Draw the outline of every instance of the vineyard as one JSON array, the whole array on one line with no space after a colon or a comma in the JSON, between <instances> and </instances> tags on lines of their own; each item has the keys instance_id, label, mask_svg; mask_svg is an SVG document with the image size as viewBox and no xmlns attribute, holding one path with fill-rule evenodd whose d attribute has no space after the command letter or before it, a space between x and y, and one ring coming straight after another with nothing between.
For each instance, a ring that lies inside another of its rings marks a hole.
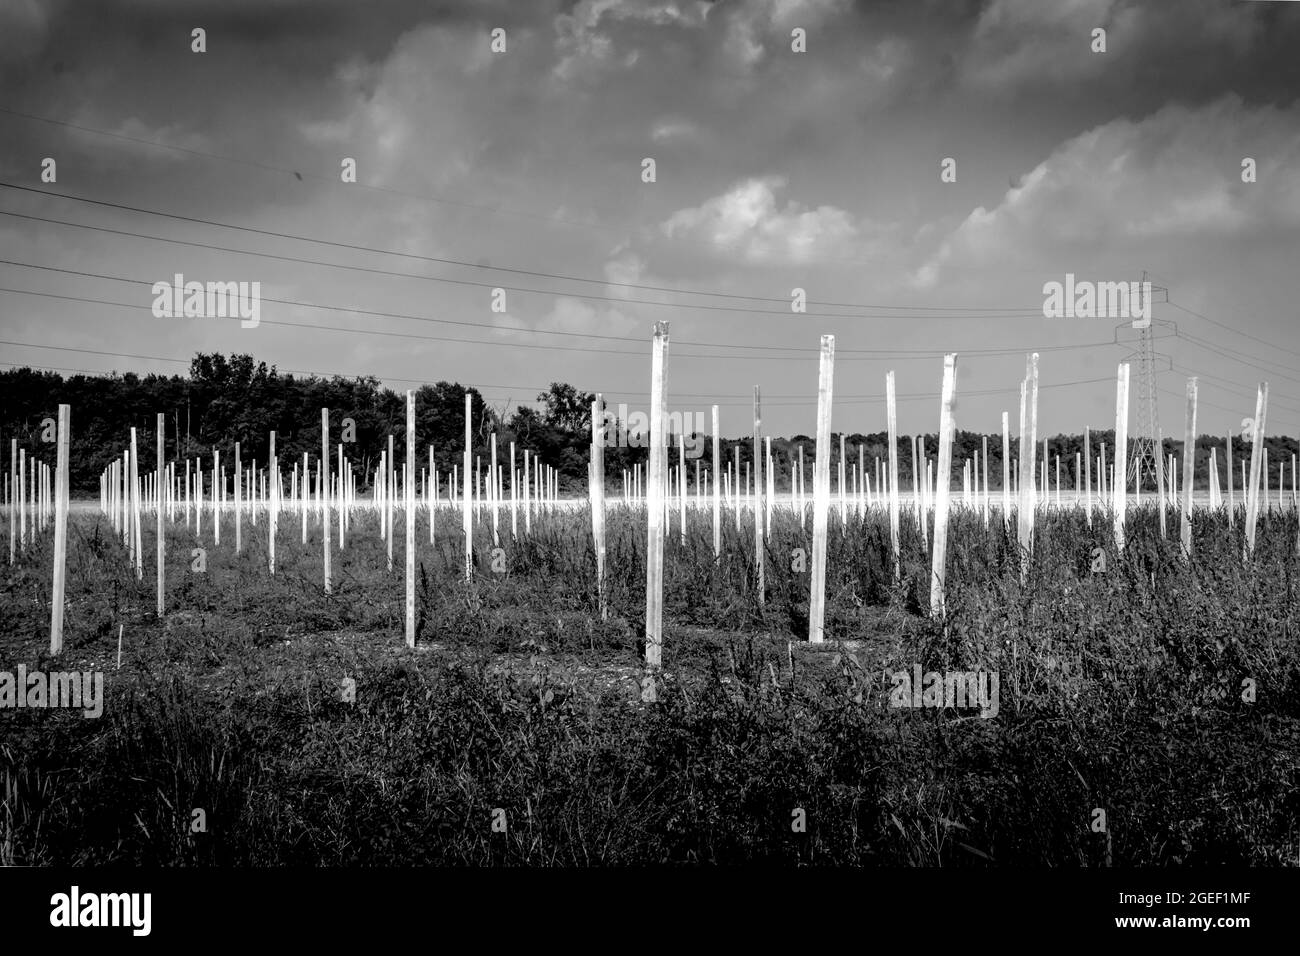
<instances>
[{"instance_id":1,"label":"vineyard","mask_svg":"<svg viewBox=\"0 0 1300 956\"><path fill-rule=\"evenodd\" d=\"M953 355L946 363L934 473L900 477L895 457L855 476L829 442L833 343L825 342L810 495L802 459L789 487L777 488L759 453L751 475L714 457L695 475L663 433L665 329L657 330L652 370L650 463L607 496L598 405L593 408L589 497L561 499L549 467L511 449L471 463L467 398L465 458L451 477L422 465L408 392L408 429L362 487L323 410L320 458L287 464L244 465L237 448L206 462L165 460L160 439L153 470L133 435L121 458L104 464L99 502L67 502L67 406L59 416L59 467L30 472L17 454L7 512L13 559L1 576L0 671L103 673L102 717L20 703L1 712L0 860L19 864L308 865L738 863L1105 866L1293 862L1300 759L1300 663L1296 649L1300 524L1293 497L1261 487L1262 455L1251 452L1247 485L1199 488L1164 473L1155 492L1112 487L1124 468L1128 368L1121 365L1116 399L1120 460L1107 469L1104 448L1064 500L1036 455L1036 355L1027 366L1017 460L1005 453L1002 489L990 493L987 460L966 466L961 494L933 476L951 473ZM994 675L978 710L921 694L921 673ZM1261 449L1267 396L1262 386L1252 448ZM1188 433L1195 442L1195 383L1189 383ZM900 675L916 674L916 692L899 694ZM754 450L764 448L756 399Z\"/></svg>"}]
</instances>

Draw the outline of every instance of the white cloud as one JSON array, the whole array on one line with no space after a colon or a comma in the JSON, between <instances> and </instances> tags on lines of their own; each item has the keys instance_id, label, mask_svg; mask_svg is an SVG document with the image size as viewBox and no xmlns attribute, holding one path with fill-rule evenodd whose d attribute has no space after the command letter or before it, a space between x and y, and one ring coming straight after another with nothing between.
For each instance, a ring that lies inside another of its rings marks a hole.
<instances>
[{"instance_id":1,"label":"white cloud","mask_svg":"<svg viewBox=\"0 0 1300 956\"><path fill-rule=\"evenodd\" d=\"M961 66L963 75L975 88L1004 91L1010 88L1069 84L1088 79L1125 83L1165 51L1180 57L1182 62L1194 62L1199 55L1223 55L1226 49L1243 56L1249 49L1260 27L1260 20L1218 0L1181 0L1177 5L1140 5L1129 0L993 0L981 13ZM1096 27L1106 29L1107 48L1105 53L1092 52L1092 32Z\"/></svg>"},{"instance_id":2,"label":"white cloud","mask_svg":"<svg viewBox=\"0 0 1300 956\"><path fill-rule=\"evenodd\" d=\"M783 176L745 179L732 187L725 193L709 199L699 206L678 210L661 225L662 234L671 239L684 238L708 244L716 251L752 264L788 262L803 263L823 258L844 259L849 247L859 243L862 231L849 213L836 207L823 205L813 209L791 200L780 208L775 194L787 185Z\"/></svg>"},{"instance_id":3,"label":"white cloud","mask_svg":"<svg viewBox=\"0 0 1300 956\"><path fill-rule=\"evenodd\" d=\"M991 268L1016 263L1028 266L1069 255L1115 256L1130 246L1137 257L1154 240L1176 243L1235 240L1279 232L1300 232L1300 104L1284 111L1267 106L1249 110L1237 96L1228 96L1196 109L1170 105L1140 121L1116 120L1068 140L1027 175L993 209L977 208L944 240L936 254L912 274L914 285L931 286L943 270ZM1258 183L1242 183L1240 161L1248 155L1258 162Z\"/></svg>"},{"instance_id":4,"label":"white cloud","mask_svg":"<svg viewBox=\"0 0 1300 956\"><path fill-rule=\"evenodd\" d=\"M557 15L554 21L557 62L552 73L555 78L566 82L597 73L617 61L614 31L628 26L645 25L656 27L696 28L704 24L711 4L703 2L673 2L669 0L581 0L570 13ZM639 57L639 51L631 50L621 60L626 68L634 65Z\"/></svg>"},{"instance_id":5,"label":"white cloud","mask_svg":"<svg viewBox=\"0 0 1300 956\"><path fill-rule=\"evenodd\" d=\"M631 332L636 324L631 318L614 308L593 305L579 299L562 296L556 298L554 306L540 321L534 324L534 328L555 331L623 335Z\"/></svg>"}]
</instances>

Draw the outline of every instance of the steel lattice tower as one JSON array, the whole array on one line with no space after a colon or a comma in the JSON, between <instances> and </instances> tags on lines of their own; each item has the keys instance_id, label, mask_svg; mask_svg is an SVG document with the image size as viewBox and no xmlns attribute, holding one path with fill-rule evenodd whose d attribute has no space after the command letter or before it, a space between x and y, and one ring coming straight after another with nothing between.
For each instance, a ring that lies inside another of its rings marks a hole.
<instances>
[{"instance_id":1,"label":"steel lattice tower","mask_svg":"<svg viewBox=\"0 0 1300 956\"><path fill-rule=\"evenodd\" d=\"M1153 318L1149 325L1138 329L1139 337L1136 350L1126 357L1127 361L1136 361L1138 366L1138 400L1136 433L1131 441L1126 479L1130 486L1147 488L1153 491L1157 488L1157 455L1161 454L1158 437L1160 433L1153 330L1158 323ZM1142 279L1144 290L1148 274L1144 271ZM1168 290L1153 288L1152 292L1164 292Z\"/></svg>"}]
</instances>

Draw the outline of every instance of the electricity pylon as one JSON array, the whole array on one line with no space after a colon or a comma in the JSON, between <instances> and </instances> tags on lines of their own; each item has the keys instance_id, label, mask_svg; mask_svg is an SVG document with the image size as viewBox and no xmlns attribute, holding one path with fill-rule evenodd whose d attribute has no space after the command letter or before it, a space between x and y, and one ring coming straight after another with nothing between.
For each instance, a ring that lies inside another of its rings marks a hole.
<instances>
[{"instance_id":1,"label":"electricity pylon","mask_svg":"<svg viewBox=\"0 0 1300 956\"><path fill-rule=\"evenodd\" d=\"M1154 342L1153 329L1158 325L1174 325L1152 318L1151 322L1137 329L1139 336L1136 349L1125 357L1125 361L1136 361L1138 369L1138 392L1137 425L1131 444L1126 479L1130 486L1140 488L1144 485L1153 490L1156 486L1157 455L1161 454L1158 437L1160 433ZM1154 298L1155 294L1163 293L1167 302L1167 288L1151 287L1153 301L1161 301ZM1146 289L1147 274L1144 270L1141 289ZM1129 326L1121 325L1117 329Z\"/></svg>"}]
</instances>

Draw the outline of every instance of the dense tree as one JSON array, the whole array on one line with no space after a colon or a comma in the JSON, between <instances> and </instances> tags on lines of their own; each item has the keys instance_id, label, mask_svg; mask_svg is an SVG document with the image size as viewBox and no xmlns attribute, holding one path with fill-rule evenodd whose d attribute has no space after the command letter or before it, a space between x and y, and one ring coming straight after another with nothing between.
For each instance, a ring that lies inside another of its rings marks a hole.
<instances>
[{"instance_id":1,"label":"dense tree","mask_svg":"<svg viewBox=\"0 0 1300 956\"><path fill-rule=\"evenodd\" d=\"M320 408L330 409L330 456L341 441L365 488L391 433L398 464L405 456L405 398L371 377L294 377L245 355L198 354L185 376L120 374L64 376L23 367L0 372L0 454L7 463L11 438L34 459L53 464L56 447L42 440L45 420L56 418L60 402L72 406L71 482L74 493L95 494L99 472L128 446L133 427L145 466L153 459L157 413L166 415L166 452L169 458L202 457L208 467L217 448L226 462L238 441L243 459L267 462L270 431L276 431L278 453L286 469L307 454L315 462L321 447ZM524 448L560 472L561 491L578 492L587 482L592 394L558 381L536 397L542 408L518 407L506 422L470 387L445 381L419 387L416 396L419 467L427 467L428 447L434 445L436 466L444 475L463 462L465 396L471 399L473 453L488 461L490 434L497 433L499 463L508 470L510 442L517 444L516 468L521 468ZM787 489L803 445L806 488L811 492L814 441L804 434L772 440L777 486ZM647 461L648 449L631 441L619 446L621 429L611 427L604 458L611 489L621 488L622 470ZM876 456L887 462L888 435L881 432L844 435L849 474L856 472L860 453L874 486ZM1060 455L1062 488L1074 488L1074 455L1083 448L1083 435L1049 436L1049 477L1055 482L1055 456ZM964 462L982 448L984 434L959 430L954 437L952 477L958 488ZM1297 447L1293 438L1269 437L1269 487L1275 489L1279 463L1289 465ZM1204 488L1211 446L1216 447L1222 475L1224 438L1204 435L1198 442L1195 466L1198 486ZM737 448L742 464L752 462L752 436L721 440L722 459L729 466ZM912 488L912 436L899 436L899 475L902 489ZM990 487L1000 489L1002 468L1001 434L988 435ZM1249 458L1250 444L1239 437L1233 439L1234 485L1240 488L1240 462ZM1105 443L1108 462L1113 461L1113 430L1092 432L1093 458ZM922 436L925 457L938 459L937 435ZM832 482L837 481L839 433L832 435ZM703 436L701 472L711 464L711 437ZM1182 454L1182 441L1164 440L1164 454ZM1019 440L1011 439L1012 456L1019 457Z\"/></svg>"}]
</instances>

